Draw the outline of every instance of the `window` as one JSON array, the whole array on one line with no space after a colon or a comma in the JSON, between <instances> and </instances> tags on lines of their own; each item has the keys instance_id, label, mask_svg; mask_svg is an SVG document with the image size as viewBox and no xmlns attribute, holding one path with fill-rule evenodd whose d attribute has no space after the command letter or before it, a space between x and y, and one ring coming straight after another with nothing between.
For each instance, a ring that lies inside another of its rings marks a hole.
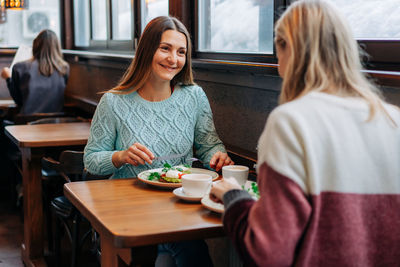
<instances>
[{"instance_id":1,"label":"window","mask_svg":"<svg viewBox=\"0 0 400 267\"><path fill-rule=\"evenodd\" d=\"M134 50L134 42L138 39L146 24L153 18L157 16L169 14L169 0L142 0L138 1L126 0L73 0L74 20L74 25L75 47L83 49L129 51ZM135 29L135 25L140 25L139 30ZM140 12L134 12L140 7ZM133 16L137 13L137 17Z\"/></svg>"},{"instance_id":2,"label":"window","mask_svg":"<svg viewBox=\"0 0 400 267\"><path fill-rule=\"evenodd\" d=\"M89 1L87 0L74 0L73 5L74 3L74 21L75 29L80 29L74 31L74 34L75 46L81 47L85 47L89 46L90 32L89 26L90 24L89 16L86 14L89 14Z\"/></svg>"},{"instance_id":3,"label":"window","mask_svg":"<svg viewBox=\"0 0 400 267\"><path fill-rule=\"evenodd\" d=\"M196 0L195 3L195 39L194 43L195 49L195 57L202 59L222 60L252 62L267 63L277 63L274 48L274 24L279 15L290 0Z\"/></svg>"},{"instance_id":4,"label":"window","mask_svg":"<svg viewBox=\"0 0 400 267\"><path fill-rule=\"evenodd\" d=\"M132 14L131 9L132 11L131 0L112 0L112 40L132 40L132 25L131 20Z\"/></svg>"},{"instance_id":5,"label":"window","mask_svg":"<svg viewBox=\"0 0 400 267\"><path fill-rule=\"evenodd\" d=\"M399 0L385 0L383 5L382 0L354 0L350 1L346 0L329 0L332 4L337 6L348 21L352 29L355 39L396 39L400 40L400 18L399 14L400 10L400 4Z\"/></svg>"},{"instance_id":6,"label":"window","mask_svg":"<svg viewBox=\"0 0 400 267\"><path fill-rule=\"evenodd\" d=\"M273 0L200 0L198 9L199 11L199 36L198 51L208 51L232 53L260 53L273 54L273 30L274 4Z\"/></svg>"},{"instance_id":7,"label":"window","mask_svg":"<svg viewBox=\"0 0 400 267\"><path fill-rule=\"evenodd\" d=\"M85 49L108 50L129 51L133 50L133 9L131 0L74 0L73 4L74 16L74 25L75 47Z\"/></svg>"},{"instance_id":8,"label":"window","mask_svg":"<svg viewBox=\"0 0 400 267\"><path fill-rule=\"evenodd\" d=\"M95 40L107 40L107 21L106 4L106 0L92 0L91 3L92 33L92 39Z\"/></svg>"},{"instance_id":9,"label":"window","mask_svg":"<svg viewBox=\"0 0 400 267\"><path fill-rule=\"evenodd\" d=\"M143 8L141 10L142 18L141 23L142 27L142 31L143 31L148 22L152 19L158 16L167 16L169 13L169 1L167 0L141 0L142 2L141 3Z\"/></svg>"},{"instance_id":10,"label":"window","mask_svg":"<svg viewBox=\"0 0 400 267\"><path fill-rule=\"evenodd\" d=\"M50 29L54 31L60 39L60 22L59 1L49 0L29 0L29 9L21 10L16 10L8 9L1 11L3 12L0 27L0 47L17 47L22 44L31 46L33 40L41 30L46 29Z\"/></svg>"}]
</instances>

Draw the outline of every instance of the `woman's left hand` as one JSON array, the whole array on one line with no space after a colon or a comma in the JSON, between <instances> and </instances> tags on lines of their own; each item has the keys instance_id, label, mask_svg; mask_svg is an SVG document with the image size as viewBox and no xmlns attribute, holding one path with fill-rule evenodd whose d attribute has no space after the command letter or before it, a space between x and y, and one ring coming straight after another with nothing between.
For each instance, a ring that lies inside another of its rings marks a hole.
<instances>
[{"instance_id":1,"label":"woman's left hand","mask_svg":"<svg viewBox=\"0 0 400 267\"><path fill-rule=\"evenodd\" d=\"M234 163L228 155L229 154L225 153L218 151L212 157L209 164L210 164L210 167L216 169L214 170L218 171L224 166L229 165L233 165Z\"/></svg>"}]
</instances>

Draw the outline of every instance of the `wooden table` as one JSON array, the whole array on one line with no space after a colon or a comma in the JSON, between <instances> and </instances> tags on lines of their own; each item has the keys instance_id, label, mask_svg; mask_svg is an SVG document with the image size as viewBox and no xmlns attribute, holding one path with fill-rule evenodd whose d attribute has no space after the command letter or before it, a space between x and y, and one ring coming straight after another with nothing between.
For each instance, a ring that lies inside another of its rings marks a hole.
<instances>
[{"instance_id":1,"label":"wooden table","mask_svg":"<svg viewBox=\"0 0 400 267\"><path fill-rule=\"evenodd\" d=\"M46 266L43 256L44 254L44 243L43 210L41 180L41 158L44 156L46 148L53 147L59 147L81 145L85 145L89 136L90 128L90 123L86 122L81 122L77 123L44 124L32 125L18 125L5 127L5 134L20 148L22 156L23 187L24 229L24 238L22 246L22 257L26 266Z\"/></svg>"},{"instance_id":2,"label":"wooden table","mask_svg":"<svg viewBox=\"0 0 400 267\"><path fill-rule=\"evenodd\" d=\"M101 242L101 267L118 266L119 262L118 250L122 248L129 248L167 242L208 238L224 236L221 219L221 215L207 210L199 203L188 203L176 198L172 192L151 187L136 179L117 179L113 180L106 180L68 183L64 185L64 194L90 222L96 231L100 234Z\"/></svg>"},{"instance_id":3,"label":"wooden table","mask_svg":"<svg viewBox=\"0 0 400 267\"><path fill-rule=\"evenodd\" d=\"M9 99L0 99L0 108L11 108L16 107L16 103L13 100Z\"/></svg>"}]
</instances>

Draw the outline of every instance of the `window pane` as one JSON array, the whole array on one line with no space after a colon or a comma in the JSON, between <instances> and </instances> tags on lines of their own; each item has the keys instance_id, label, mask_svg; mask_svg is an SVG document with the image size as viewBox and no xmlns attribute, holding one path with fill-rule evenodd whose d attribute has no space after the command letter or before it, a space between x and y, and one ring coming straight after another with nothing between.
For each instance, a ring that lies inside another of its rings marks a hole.
<instances>
[{"instance_id":1,"label":"window pane","mask_svg":"<svg viewBox=\"0 0 400 267\"><path fill-rule=\"evenodd\" d=\"M330 2L337 6L342 12L347 19L352 28L355 38L360 39L379 39L383 38L396 39L400 39L400 0L350 0L330 0Z\"/></svg>"},{"instance_id":2,"label":"window pane","mask_svg":"<svg viewBox=\"0 0 400 267\"><path fill-rule=\"evenodd\" d=\"M273 0L199 0L199 41L198 45L200 51L232 52L235 53L273 53L273 17L274 5Z\"/></svg>"},{"instance_id":3,"label":"window pane","mask_svg":"<svg viewBox=\"0 0 400 267\"><path fill-rule=\"evenodd\" d=\"M141 0L141 6L143 7L141 11L142 19L141 18L142 27L142 31L150 20L158 16L163 16L161 15L167 16L169 13L169 9L168 0Z\"/></svg>"},{"instance_id":4,"label":"window pane","mask_svg":"<svg viewBox=\"0 0 400 267\"><path fill-rule=\"evenodd\" d=\"M106 40L107 38L107 21L106 4L106 0L93 0L91 1L92 15L92 39L95 40Z\"/></svg>"},{"instance_id":5,"label":"window pane","mask_svg":"<svg viewBox=\"0 0 400 267\"><path fill-rule=\"evenodd\" d=\"M131 0L112 0L112 31L114 40L132 40L132 13Z\"/></svg>"},{"instance_id":6,"label":"window pane","mask_svg":"<svg viewBox=\"0 0 400 267\"><path fill-rule=\"evenodd\" d=\"M59 1L49 0L29 0L29 9L25 10L15 10L9 9L5 11L5 16L0 25L0 47L17 47L21 44L23 44L31 46L33 40L42 29L50 29L54 31L60 39L60 24Z\"/></svg>"},{"instance_id":7,"label":"window pane","mask_svg":"<svg viewBox=\"0 0 400 267\"><path fill-rule=\"evenodd\" d=\"M89 18L90 18L89 13L89 0L74 0L73 5L74 3L74 38L75 46L80 46L85 47L89 46L90 32L89 27L90 23Z\"/></svg>"}]
</instances>

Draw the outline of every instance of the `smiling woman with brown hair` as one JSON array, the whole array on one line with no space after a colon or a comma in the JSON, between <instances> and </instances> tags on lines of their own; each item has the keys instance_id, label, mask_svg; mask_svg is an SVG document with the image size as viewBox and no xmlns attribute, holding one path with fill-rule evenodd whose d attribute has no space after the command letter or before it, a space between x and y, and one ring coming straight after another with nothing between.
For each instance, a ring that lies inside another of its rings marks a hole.
<instances>
[{"instance_id":1,"label":"smiling woman with brown hair","mask_svg":"<svg viewBox=\"0 0 400 267\"><path fill-rule=\"evenodd\" d=\"M193 145L196 150L196 156L212 168L219 170L225 165L233 164L216 132L213 121L211 109L207 98L202 88L194 84L191 65L191 46L188 32L183 24L175 18L162 16L154 19L147 25L140 39L134 59L121 80L119 84L104 94L99 103L93 118L90 136L85 151L85 165L89 172L102 175L113 174L112 178L119 178L136 177L140 172L153 168L162 167L165 162L173 166L186 163L188 159L193 157ZM181 158L174 159L169 161L153 161L155 156L171 155L169 154L184 154Z\"/></svg>"}]
</instances>

